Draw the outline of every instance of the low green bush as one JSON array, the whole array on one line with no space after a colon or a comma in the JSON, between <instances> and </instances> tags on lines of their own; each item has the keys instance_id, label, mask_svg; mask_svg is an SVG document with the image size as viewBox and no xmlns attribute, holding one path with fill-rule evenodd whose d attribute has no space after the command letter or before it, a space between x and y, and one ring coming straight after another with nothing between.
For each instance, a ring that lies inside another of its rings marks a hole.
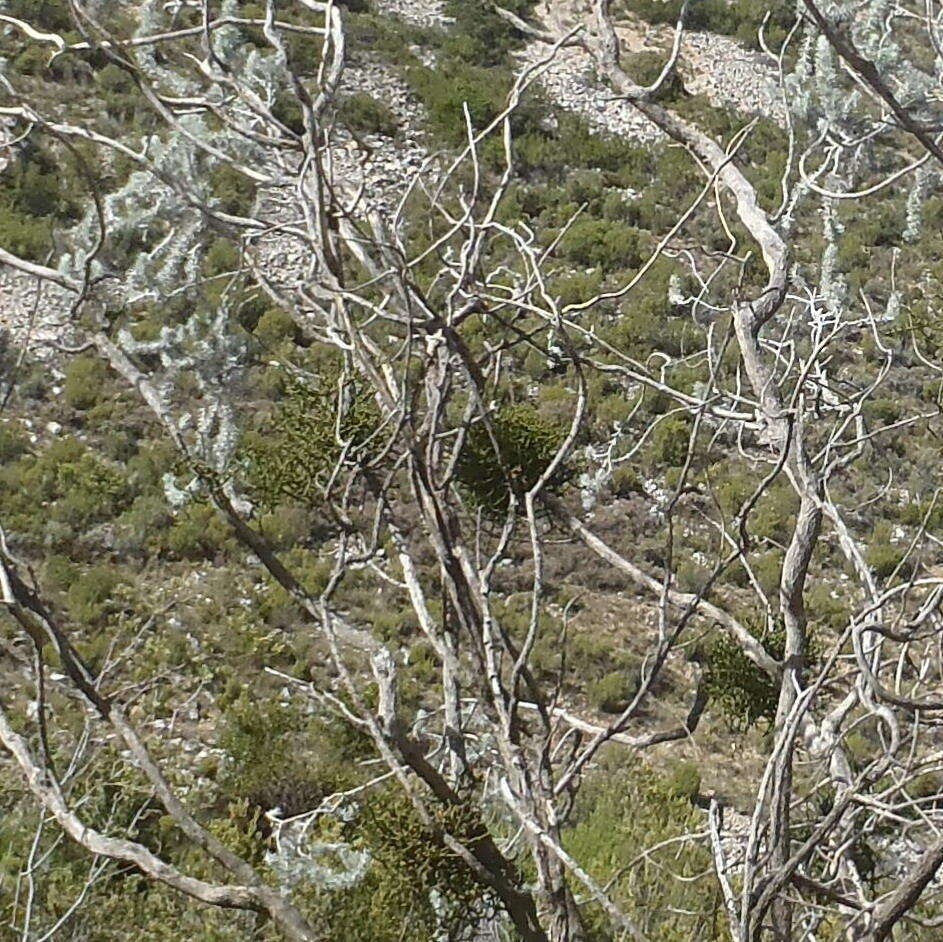
<instances>
[{"instance_id":1,"label":"low green bush","mask_svg":"<svg viewBox=\"0 0 943 942\"><path fill-rule=\"evenodd\" d=\"M343 97L338 104L339 110L344 121L354 132L392 137L396 134L398 126L395 116L387 105L365 93L360 92Z\"/></svg>"},{"instance_id":2,"label":"low green bush","mask_svg":"<svg viewBox=\"0 0 943 942\"><path fill-rule=\"evenodd\" d=\"M219 553L228 551L232 545L230 532L215 509L207 503L191 502L182 508L175 516L172 524L160 537L161 546L164 552L177 559L196 561L206 559L212 559Z\"/></svg>"},{"instance_id":3,"label":"low green bush","mask_svg":"<svg viewBox=\"0 0 943 942\"><path fill-rule=\"evenodd\" d=\"M905 547L895 545L886 541L879 536L868 548L865 555L867 564L878 578L883 579L890 577L903 561Z\"/></svg>"},{"instance_id":4,"label":"low green bush","mask_svg":"<svg viewBox=\"0 0 943 942\"><path fill-rule=\"evenodd\" d=\"M578 220L568 229L559 242L558 251L566 260L576 265L588 267L601 267L605 270L620 270L637 268L648 254L650 239L649 235L623 223L598 219L584 218Z\"/></svg>"},{"instance_id":5,"label":"low green bush","mask_svg":"<svg viewBox=\"0 0 943 942\"><path fill-rule=\"evenodd\" d=\"M659 52L643 51L622 56L623 66L636 84L649 87L653 85L661 75L667 60L666 54ZM674 69L664 80L655 94L654 101L669 102L680 97L685 94L684 86L678 70Z\"/></svg>"},{"instance_id":6,"label":"low green bush","mask_svg":"<svg viewBox=\"0 0 943 942\"><path fill-rule=\"evenodd\" d=\"M725 0L699 0L689 4L685 19L686 27L693 30L703 30L735 37L742 43L758 48L758 30L768 15L769 19L766 28L767 41L775 48L782 44L795 19L795 6L786 0L739 0L735 3L730 3ZM675 25L682 7L681 0L622 0L621 8L650 23L660 25Z\"/></svg>"},{"instance_id":7,"label":"low green bush","mask_svg":"<svg viewBox=\"0 0 943 942\"><path fill-rule=\"evenodd\" d=\"M704 675L704 682L710 703L717 708L732 730L744 731L759 723L772 724L775 718L779 697L779 685L764 671L746 656L741 645L726 633L718 633L706 652ZM753 626L748 623L748 627L770 656L781 662L785 652L785 630L780 624L770 629ZM810 637L806 657L807 664L813 664L818 656L814 637Z\"/></svg>"},{"instance_id":8,"label":"low green bush","mask_svg":"<svg viewBox=\"0 0 943 942\"><path fill-rule=\"evenodd\" d=\"M33 261L45 262L52 249L52 235L56 224L74 221L81 211L81 191L75 185L67 158L57 156L31 139L24 144L0 174L0 244L14 253Z\"/></svg>"},{"instance_id":9,"label":"low green bush","mask_svg":"<svg viewBox=\"0 0 943 942\"><path fill-rule=\"evenodd\" d=\"M639 688L639 677L637 671L627 671L619 670L607 674L598 680L591 682L587 687L587 697L590 703L595 709L608 714L619 714L624 711Z\"/></svg>"},{"instance_id":10,"label":"low green bush","mask_svg":"<svg viewBox=\"0 0 943 942\"><path fill-rule=\"evenodd\" d=\"M610 489L615 496L622 498L628 498L634 495L643 493L642 482L636 469L624 463L619 465L614 470L610 482Z\"/></svg>"},{"instance_id":11,"label":"low green bush","mask_svg":"<svg viewBox=\"0 0 943 942\"><path fill-rule=\"evenodd\" d=\"M683 762L684 768L665 775L620 754L604 760L583 785L562 839L565 847L607 891L614 903L633 921L645 938L678 942L697 939L709 942L725 939L728 931L722 898L711 870L710 852L702 841L683 838L703 829L703 815L691 802L700 787L698 768ZM613 938L611 921L599 907L589 903L584 910L591 941L602 942Z\"/></svg>"},{"instance_id":12,"label":"low green bush","mask_svg":"<svg viewBox=\"0 0 943 942\"><path fill-rule=\"evenodd\" d=\"M686 798L693 803L699 795L701 787L701 775L699 767L695 762L682 760L671 763L665 787L668 794L675 798Z\"/></svg>"},{"instance_id":13,"label":"low green bush","mask_svg":"<svg viewBox=\"0 0 943 942\"><path fill-rule=\"evenodd\" d=\"M282 505L263 515L259 521L259 527L275 548L282 550L287 550L306 541L312 533L313 523L311 512L303 506Z\"/></svg>"},{"instance_id":14,"label":"low green bush","mask_svg":"<svg viewBox=\"0 0 943 942\"><path fill-rule=\"evenodd\" d=\"M299 103L293 94L283 91L277 95L271 109L272 115L287 128L299 136L303 135L305 131L303 113Z\"/></svg>"},{"instance_id":15,"label":"low green bush","mask_svg":"<svg viewBox=\"0 0 943 942\"><path fill-rule=\"evenodd\" d=\"M90 452L85 452L76 461L64 463L55 468L55 492L58 496L54 513L55 518L80 528L111 519L126 506L131 494L126 480L120 472L105 464Z\"/></svg>"},{"instance_id":16,"label":"low green bush","mask_svg":"<svg viewBox=\"0 0 943 942\"><path fill-rule=\"evenodd\" d=\"M299 329L293 318L281 308L272 307L265 310L255 325L253 332L260 342L270 347L274 347L286 341L298 341L300 333Z\"/></svg>"},{"instance_id":17,"label":"low green bush","mask_svg":"<svg viewBox=\"0 0 943 942\"><path fill-rule=\"evenodd\" d=\"M496 12L493 5L485 0L446 0L444 14L455 21L444 44L445 54L478 65L489 67L503 63L510 51L522 43L525 36ZM525 19L535 4L535 0L509 0L501 6Z\"/></svg>"},{"instance_id":18,"label":"low green bush","mask_svg":"<svg viewBox=\"0 0 943 942\"><path fill-rule=\"evenodd\" d=\"M115 524L114 549L121 554L142 556L149 552L160 548L163 535L173 524L173 518L164 496L154 493L145 493L139 495L128 510L116 519Z\"/></svg>"},{"instance_id":19,"label":"low green bush","mask_svg":"<svg viewBox=\"0 0 943 942\"><path fill-rule=\"evenodd\" d=\"M214 239L208 248L204 257L202 267L204 275L210 277L224 273L233 272L239 268L240 260L239 248L232 240L222 237Z\"/></svg>"},{"instance_id":20,"label":"low green bush","mask_svg":"<svg viewBox=\"0 0 943 942\"><path fill-rule=\"evenodd\" d=\"M454 146L459 146L467 142L467 125L464 114L466 105L474 128L480 130L494 119L504 108L511 75L503 71L467 64L458 60L449 60L432 69L417 64L407 70L407 77L412 87L427 109L430 130L439 138Z\"/></svg>"},{"instance_id":21,"label":"low green bush","mask_svg":"<svg viewBox=\"0 0 943 942\"><path fill-rule=\"evenodd\" d=\"M28 440L17 423L2 421L0 425L0 464L5 464L14 461L28 453L29 449L29 444Z\"/></svg>"},{"instance_id":22,"label":"low green bush","mask_svg":"<svg viewBox=\"0 0 943 942\"><path fill-rule=\"evenodd\" d=\"M14 532L38 538L42 533L51 541L72 539L91 526L112 519L126 508L130 493L127 480L117 469L105 463L74 438L60 438L38 454L21 454L20 459L0 465L0 513Z\"/></svg>"},{"instance_id":23,"label":"low green bush","mask_svg":"<svg viewBox=\"0 0 943 942\"><path fill-rule=\"evenodd\" d=\"M650 449L652 458L660 465L672 468L682 467L687 457L691 432L691 423L689 417L678 415L673 415L658 423L652 432Z\"/></svg>"},{"instance_id":24,"label":"low green bush","mask_svg":"<svg viewBox=\"0 0 943 942\"><path fill-rule=\"evenodd\" d=\"M34 28L60 32L69 30L75 25L67 0L9 0L4 4L5 10L9 15L28 21Z\"/></svg>"},{"instance_id":25,"label":"low green bush","mask_svg":"<svg viewBox=\"0 0 943 942\"><path fill-rule=\"evenodd\" d=\"M89 410L97 404L107 389L108 369L99 357L91 355L83 355L72 360L66 368L63 386L63 399L69 407L82 411Z\"/></svg>"},{"instance_id":26,"label":"low green bush","mask_svg":"<svg viewBox=\"0 0 943 942\"><path fill-rule=\"evenodd\" d=\"M255 183L230 165L221 163L213 169L210 180L212 194L216 202L217 207L226 213L233 215L245 215L250 213L255 199L256 187Z\"/></svg>"},{"instance_id":27,"label":"low green bush","mask_svg":"<svg viewBox=\"0 0 943 942\"><path fill-rule=\"evenodd\" d=\"M103 564L92 567L72 581L66 591L67 603L71 617L82 624L93 624L99 621L110 611L114 604L113 596L116 588L122 583L113 565Z\"/></svg>"},{"instance_id":28,"label":"low green bush","mask_svg":"<svg viewBox=\"0 0 943 942\"><path fill-rule=\"evenodd\" d=\"M37 218L4 205L0 201L0 243L9 251L16 255L31 261L43 262L51 249L52 241L52 226L48 219Z\"/></svg>"}]
</instances>

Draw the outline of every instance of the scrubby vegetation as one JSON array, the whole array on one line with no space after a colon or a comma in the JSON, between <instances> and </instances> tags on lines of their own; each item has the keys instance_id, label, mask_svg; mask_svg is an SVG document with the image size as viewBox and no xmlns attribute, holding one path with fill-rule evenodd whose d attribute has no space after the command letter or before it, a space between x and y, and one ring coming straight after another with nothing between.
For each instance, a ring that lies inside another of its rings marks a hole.
<instances>
[{"instance_id":1,"label":"scrubby vegetation","mask_svg":"<svg viewBox=\"0 0 943 942\"><path fill-rule=\"evenodd\" d=\"M125 4L102 24L61 0L7 0L0 12L63 38L45 43L7 22L0 32L0 72L16 142L0 153L0 247L22 259L18 285L52 282L29 311L1 312L31 344L0 344L1 708L11 718L0 757L0 921L19 937L209 939L463 940L484 932L552 940L727 939L732 907L751 914L772 872L838 808L842 813L758 920L801 912L818 939L845 938L847 912L875 914L902 876L897 855L923 849L941 823L943 773L929 731L937 705L940 543L939 446L943 202L911 136L870 112L811 25L795 28L794 3L690 2L686 24L755 48L786 49L790 126L712 106L674 73L648 103L716 142L723 159L713 168L694 138L643 143L598 131L534 84L501 123L521 62L539 4L447 0L439 26L415 26L364 0L341 2L348 56L385 70L406 88L423 126L405 128L381 89L333 88L330 27L317 9L280 7L273 27L264 3L224 4L208 48L197 9ZM61 836L9 745L20 735L86 827L126 840L194 880L251 886L252 905L197 904L129 855L108 855ZM439 154L410 189L358 172L407 142ZM756 243L756 213L788 244L788 289L768 285L776 253ZM675 24L681 3L634 0L614 12L656 27ZM641 85L659 76L667 50L644 49L617 62ZM940 905L930 890L901 937L932 939ZM729 197L728 163L757 198L753 217ZM916 71L911 107L930 128L938 114ZM138 730L167 787L133 753L123 717ZM931 69L906 23L894 55ZM753 813L761 821L750 872L740 869ZM133 43L156 30L182 30L172 43ZM745 321L776 295L770 322ZM356 204L382 184L397 198ZM734 862L718 875L718 846Z\"/></svg>"}]
</instances>

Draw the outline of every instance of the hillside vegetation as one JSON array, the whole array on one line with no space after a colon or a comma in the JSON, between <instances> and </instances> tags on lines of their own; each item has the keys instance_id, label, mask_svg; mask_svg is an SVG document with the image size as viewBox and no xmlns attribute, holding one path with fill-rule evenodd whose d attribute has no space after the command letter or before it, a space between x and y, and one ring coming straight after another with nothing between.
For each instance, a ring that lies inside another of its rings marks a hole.
<instances>
[{"instance_id":1,"label":"hillside vegetation","mask_svg":"<svg viewBox=\"0 0 943 942\"><path fill-rule=\"evenodd\" d=\"M943 383L940 3L622 0L547 4L523 0L130 3L0 0L0 940L517 940L930 940L940 937L943 765L938 718L943 705L943 503L939 478Z\"/></svg>"}]
</instances>

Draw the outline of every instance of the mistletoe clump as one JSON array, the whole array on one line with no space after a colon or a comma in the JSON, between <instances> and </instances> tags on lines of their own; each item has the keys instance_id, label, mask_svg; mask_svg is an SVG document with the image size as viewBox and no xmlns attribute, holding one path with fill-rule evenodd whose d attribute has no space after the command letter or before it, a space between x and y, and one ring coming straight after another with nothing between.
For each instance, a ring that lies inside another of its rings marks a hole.
<instances>
[{"instance_id":1,"label":"mistletoe clump","mask_svg":"<svg viewBox=\"0 0 943 942\"><path fill-rule=\"evenodd\" d=\"M532 406L521 404L501 408L490 417L490 429L483 421L472 425L468 432L457 466L456 476L473 504L489 512L499 514L506 511L513 494L520 501L540 480L563 444L567 433L563 428L545 419ZM560 467L546 484L551 491L559 489L569 477L571 469Z\"/></svg>"},{"instance_id":2,"label":"mistletoe clump","mask_svg":"<svg viewBox=\"0 0 943 942\"><path fill-rule=\"evenodd\" d=\"M286 502L312 506L323 502L325 492L339 463L356 463L363 447L381 424L377 406L364 391L352 385L341 389L328 377L323 377L317 384L311 384L289 377L287 393L271 421L260 433L248 440L245 447L250 491L260 506L273 507Z\"/></svg>"}]
</instances>

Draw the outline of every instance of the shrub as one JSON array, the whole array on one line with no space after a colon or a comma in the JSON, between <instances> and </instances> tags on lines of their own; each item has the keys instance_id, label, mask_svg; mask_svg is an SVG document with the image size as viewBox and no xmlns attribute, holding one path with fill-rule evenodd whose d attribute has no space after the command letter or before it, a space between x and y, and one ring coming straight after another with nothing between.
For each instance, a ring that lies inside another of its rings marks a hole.
<instances>
[{"instance_id":1,"label":"shrub","mask_svg":"<svg viewBox=\"0 0 943 942\"><path fill-rule=\"evenodd\" d=\"M645 86L652 86L660 75L667 59L663 53L644 51L622 57L625 69L637 84ZM679 73L676 68L664 81L655 96L655 101L670 101L684 94L684 87Z\"/></svg>"},{"instance_id":2,"label":"shrub","mask_svg":"<svg viewBox=\"0 0 943 942\"><path fill-rule=\"evenodd\" d=\"M134 115L140 103L134 82L130 74L113 63L109 63L102 68L95 71L95 80L100 90L107 114L115 120L126 121L133 120Z\"/></svg>"},{"instance_id":3,"label":"shrub","mask_svg":"<svg viewBox=\"0 0 943 942\"><path fill-rule=\"evenodd\" d=\"M271 346L275 346L287 340L297 340L299 335L299 329L293 318L286 312L280 308L268 308L259 319L254 329L255 336L264 344Z\"/></svg>"},{"instance_id":4,"label":"shrub","mask_svg":"<svg viewBox=\"0 0 943 942\"><path fill-rule=\"evenodd\" d=\"M341 99L339 103L340 111L345 122L353 131L365 134L372 134L393 137L397 131L397 122L395 116L387 105L365 93L355 93Z\"/></svg>"},{"instance_id":5,"label":"shrub","mask_svg":"<svg viewBox=\"0 0 943 942\"><path fill-rule=\"evenodd\" d=\"M643 494L642 483L636 470L623 462L614 469L610 482L610 489L615 496L626 499L634 494Z\"/></svg>"},{"instance_id":6,"label":"shrub","mask_svg":"<svg viewBox=\"0 0 943 942\"><path fill-rule=\"evenodd\" d=\"M43 566L43 581L54 589L60 591L66 591L79 576L79 568L70 560L61 554L52 554L45 562Z\"/></svg>"},{"instance_id":7,"label":"shrub","mask_svg":"<svg viewBox=\"0 0 943 942\"><path fill-rule=\"evenodd\" d=\"M692 802L700 795L701 781L700 771L696 763L688 761L676 761L672 766L666 784L666 790L673 798L686 798Z\"/></svg>"},{"instance_id":8,"label":"shrub","mask_svg":"<svg viewBox=\"0 0 943 942\"><path fill-rule=\"evenodd\" d=\"M694 593L703 592L707 586L713 569L707 562L692 555L686 555L679 563L677 567L677 578L678 586L682 591Z\"/></svg>"},{"instance_id":9,"label":"shrub","mask_svg":"<svg viewBox=\"0 0 943 942\"><path fill-rule=\"evenodd\" d=\"M37 76L46 74L50 53L38 45L29 45L20 52L13 61L12 70L14 74Z\"/></svg>"},{"instance_id":10,"label":"shrub","mask_svg":"<svg viewBox=\"0 0 943 942\"><path fill-rule=\"evenodd\" d=\"M674 468L683 466L687 456L691 426L688 418L678 415L669 417L658 423L651 435L651 453L654 460L659 464Z\"/></svg>"},{"instance_id":11,"label":"shrub","mask_svg":"<svg viewBox=\"0 0 943 942\"><path fill-rule=\"evenodd\" d=\"M748 528L757 538L773 540L782 544L789 540L798 508L799 500L792 486L786 481L781 479L774 482L762 496L750 515L748 521Z\"/></svg>"},{"instance_id":12,"label":"shrub","mask_svg":"<svg viewBox=\"0 0 943 942\"><path fill-rule=\"evenodd\" d=\"M66 369L63 387L63 398L67 405L81 411L89 410L99 402L108 377L108 370L104 363L97 357L89 355L74 358Z\"/></svg>"},{"instance_id":13,"label":"shrub","mask_svg":"<svg viewBox=\"0 0 943 942\"><path fill-rule=\"evenodd\" d=\"M705 30L735 37L743 43L758 47L757 31L769 12L770 17L766 31L767 39L774 48L783 41L794 20L795 6L786 0L739 0L735 3L729 3L725 0L700 0L689 5L685 20L686 27L695 30ZM675 25L681 9L681 0L626 0L625 6L634 14L652 24Z\"/></svg>"},{"instance_id":14,"label":"shrub","mask_svg":"<svg viewBox=\"0 0 943 942\"><path fill-rule=\"evenodd\" d=\"M216 511L208 504L194 502L186 505L177 515L171 527L163 534L161 542L164 550L176 558L190 560L211 559L218 553L227 548L227 540L229 533Z\"/></svg>"},{"instance_id":15,"label":"shrub","mask_svg":"<svg viewBox=\"0 0 943 942\"><path fill-rule=\"evenodd\" d=\"M116 520L114 548L118 552L124 554L142 554L147 550L158 547L160 543L160 535L172 525L173 517L163 496L148 493L139 495L130 508Z\"/></svg>"},{"instance_id":16,"label":"shrub","mask_svg":"<svg viewBox=\"0 0 943 942\"><path fill-rule=\"evenodd\" d=\"M558 247L559 254L574 264L589 267L601 267L608 271L636 268L643 262L643 249L648 237L632 227L620 222L588 218L576 220L563 236Z\"/></svg>"},{"instance_id":17,"label":"shrub","mask_svg":"<svg viewBox=\"0 0 943 942\"><path fill-rule=\"evenodd\" d=\"M213 241L207 251L203 261L203 272L208 277L237 270L240 262L240 255L238 246L230 239L219 237Z\"/></svg>"},{"instance_id":18,"label":"shrub","mask_svg":"<svg viewBox=\"0 0 943 942\"><path fill-rule=\"evenodd\" d=\"M602 197L604 192L604 175L601 171L593 169L578 169L571 174L566 181L564 188L567 197L578 204L589 203Z\"/></svg>"},{"instance_id":19,"label":"shrub","mask_svg":"<svg viewBox=\"0 0 943 942\"><path fill-rule=\"evenodd\" d=\"M10 175L10 190L15 208L31 216L40 217L62 217L70 215L75 210L63 188L64 184L62 170L51 156L36 148L29 148L23 158L11 164L13 169L5 171Z\"/></svg>"},{"instance_id":20,"label":"shrub","mask_svg":"<svg viewBox=\"0 0 943 942\"><path fill-rule=\"evenodd\" d=\"M939 807L943 798L943 781L939 772L925 772L913 779L907 790L912 798L919 799L933 799L927 804L923 807Z\"/></svg>"},{"instance_id":21,"label":"shrub","mask_svg":"<svg viewBox=\"0 0 943 942\"><path fill-rule=\"evenodd\" d=\"M557 296L561 305L566 305L582 303L600 293L603 287L604 274L598 269L589 274L577 271L561 274L554 278L552 284L552 290Z\"/></svg>"},{"instance_id":22,"label":"shrub","mask_svg":"<svg viewBox=\"0 0 943 942\"><path fill-rule=\"evenodd\" d=\"M904 549L887 542L880 541L872 544L866 552L866 561L876 576L881 579L885 579L891 576L901 563L904 555Z\"/></svg>"},{"instance_id":23,"label":"shrub","mask_svg":"<svg viewBox=\"0 0 943 942\"><path fill-rule=\"evenodd\" d=\"M707 653L705 660L704 681L710 702L717 706L731 729L743 731L762 721L771 724L775 719L779 696L779 686L769 675L748 658L738 642L724 632L716 636ZM785 651L785 628L779 625L769 629L752 626L748 623L747 627L762 644L769 655L779 661L783 659ZM806 657L808 663L814 662L817 655L814 639L810 637Z\"/></svg>"},{"instance_id":24,"label":"shrub","mask_svg":"<svg viewBox=\"0 0 943 942\"><path fill-rule=\"evenodd\" d=\"M250 212L255 198L256 185L253 181L228 164L219 164L211 173L211 192L216 201L217 207L224 212L233 215L244 215ZM273 106L273 115L276 110Z\"/></svg>"},{"instance_id":25,"label":"shrub","mask_svg":"<svg viewBox=\"0 0 943 942\"><path fill-rule=\"evenodd\" d=\"M313 526L311 515L307 508L295 506L280 506L260 518L259 525L262 531L275 547L280 550L286 550L303 542L310 536Z\"/></svg>"},{"instance_id":26,"label":"shrub","mask_svg":"<svg viewBox=\"0 0 943 942\"><path fill-rule=\"evenodd\" d=\"M368 12L364 15L355 15L347 17L347 32L351 47L367 51L392 63L404 64L416 58L412 49L415 45L427 46L431 44L441 45L442 35L441 30L421 27L403 20Z\"/></svg>"},{"instance_id":27,"label":"shrub","mask_svg":"<svg viewBox=\"0 0 943 942\"><path fill-rule=\"evenodd\" d=\"M428 112L430 128L438 137L453 145L462 145L466 140L467 134L464 108L467 104L473 127L480 130L499 114L505 105L508 76L502 73L496 75L495 71L457 61L447 61L434 70L417 65L408 70L407 77L414 90L424 103Z\"/></svg>"},{"instance_id":28,"label":"shrub","mask_svg":"<svg viewBox=\"0 0 943 942\"><path fill-rule=\"evenodd\" d=\"M52 247L52 234L55 223L75 219L79 212L79 203L65 167L66 162L29 141L0 174L0 243L10 250L31 260L44 262Z\"/></svg>"},{"instance_id":29,"label":"shrub","mask_svg":"<svg viewBox=\"0 0 943 942\"><path fill-rule=\"evenodd\" d=\"M49 220L32 217L13 208L4 206L0 199L0 242L14 254L32 261L42 262L52 246L52 228Z\"/></svg>"},{"instance_id":30,"label":"shrub","mask_svg":"<svg viewBox=\"0 0 943 942\"><path fill-rule=\"evenodd\" d=\"M639 688L639 677L637 671L627 671L619 670L607 674L600 679L589 684L587 691L587 696L592 706L599 711L609 714L619 714L624 711Z\"/></svg>"},{"instance_id":31,"label":"shrub","mask_svg":"<svg viewBox=\"0 0 943 942\"><path fill-rule=\"evenodd\" d=\"M250 284L245 286L233 294L229 303L240 326L248 332L255 331L259 323L268 311L268 300L262 292Z\"/></svg>"},{"instance_id":32,"label":"shrub","mask_svg":"<svg viewBox=\"0 0 943 942\"><path fill-rule=\"evenodd\" d=\"M113 593L121 582L112 565L99 565L90 569L76 579L69 587L66 594L68 607L71 615L76 621L86 624L91 624L101 619L110 609L113 603Z\"/></svg>"},{"instance_id":33,"label":"shrub","mask_svg":"<svg viewBox=\"0 0 943 942\"><path fill-rule=\"evenodd\" d=\"M79 527L83 527L110 519L125 505L130 493L127 482L120 473L102 462L91 453L86 452L76 461L62 464L55 469L56 481L55 487L59 497L55 511L55 518Z\"/></svg>"},{"instance_id":34,"label":"shrub","mask_svg":"<svg viewBox=\"0 0 943 942\"><path fill-rule=\"evenodd\" d=\"M352 782L349 758L364 754L364 736L341 723L310 719L296 706L283 704L272 698L252 698L242 689L238 679L233 678L231 691L222 698L228 705L221 722L220 745L227 755L220 774L221 788L233 800L247 800L251 810L264 813L278 806L286 816L314 809L325 795L350 786Z\"/></svg>"},{"instance_id":35,"label":"shrub","mask_svg":"<svg viewBox=\"0 0 943 942\"><path fill-rule=\"evenodd\" d=\"M761 587L768 597L775 598L778 592L781 580L782 568L782 553L774 549L757 555L751 560L753 571Z\"/></svg>"},{"instance_id":36,"label":"shrub","mask_svg":"<svg viewBox=\"0 0 943 942\"><path fill-rule=\"evenodd\" d=\"M0 422L0 465L14 461L27 453L29 449L29 442L18 426L10 422Z\"/></svg>"},{"instance_id":37,"label":"shrub","mask_svg":"<svg viewBox=\"0 0 943 942\"><path fill-rule=\"evenodd\" d=\"M434 825L430 828L422 823L412 805L399 791L389 790L378 793L365 803L361 836L370 851L378 880L373 890L372 908L377 912L401 914L390 921L391 927L409 924L416 938L434 938L445 913L446 938L459 938L461 929L475 923L475 916L493 908L496 902L488 888L479 883L471 869L442 840L442 832L454 835L467 846L476 844L484 832L475 805L447 805L436 803L429 805ZM402 938L402 929L395 929L389 938ZM442 902L437 906L432 901L437 897Z\"/></svg>"},{"instance_id":38,"label":"shrub","mask_svg":"<svg viewBox=\"0 0 943 942\"><path fill-rule=\"evenodd\" d=\"M304 720L299 711L275 701L255 701L242 694L224 714L219 746L229 755L222 774L222 787L234 800L246 799L251 808L263 814L277 806L286 815L297 814L314 808L330 789L330 785L319 784L315 775L306 771L297 750L299 735L304 727Z\"/></svg>"},{"instance_id":39,"label":"shrub","mask_svg":"<svg viewBox=\"0 0 943 942\"><path fill-rule=\"evenodd\" d=\"M408 637L418 627L414 613L407 609L398 609L394 606L374 609L371 618L371 625L374 635L384 643L399 642Z\"/></svg>"},{"instance_id":40,"label":"shrub","mask_svg":"<svg viewBox=\"0 0 943 942\"><path fill-rule=\"evenodd\" d=\"M566 848L604 886L615 904L637 925L646 938L662 940L721 939L726 931L723 907L710 866L710 855L703 842L681 839L703 827L700 811L692 806L691 792L696 772L667 777L620 754L617 762L604 760L582 787L563 839ZM607 916L591 904L584 911L590 924L590 939L612 939L612 928Z\"/></svg>"},{"instance_id":41,"label":"shrub","mask_svg":"<svg viewBox=\"0 0 943 942\"><path fill-rule=\"evenodd\" d=\"M34 534L43 533L54 544L56 540L69 539L74 535L74 528L81 528L113 518L124 506L129 495L128 485L122 474L99 459L74 438L63 438L54 442L44 451L37 455L23 455L19 460L0 465L0 508L16 532Z\"/></svg>"},{"instance_id":42,"label":"shrub","mask_svg":"<svg viewBox=\"0 0 943 942\"><path fill-rule=\"evenodd\" d=\"M73 20L67 0L9 0L5 5L5 11L11 15L25 20L37 28L60 32L70 30L74 25Z\"/></svg>"},{"instance_id":43,"label":"shrub","mask_svg":"<svg viewBox=\"0 0 943 942\"><path fill-rule=\"evenodd\" d=\"M305 130L302 109L294 95L286 92L281 92L276 97L271 109L272 115L286 127L299 136L303 135Z\"/></svg>"},{"instance_id":44,"label":"shrub","mask_svg":"<svg viewBox=\"0 0 943 942\"><path fill-rule=\"evenodd\" d=\"M444 14L454 19L454 26L445 44L446 54L481 66L494 66L504 61L509 51L519 44L523 37L521 33L506 20L496 13L492 4L484 0L446 0ZM509 0L503 6L520 16L524 17L534 5L534 0Z\"/></svg>"}]
</instances>

